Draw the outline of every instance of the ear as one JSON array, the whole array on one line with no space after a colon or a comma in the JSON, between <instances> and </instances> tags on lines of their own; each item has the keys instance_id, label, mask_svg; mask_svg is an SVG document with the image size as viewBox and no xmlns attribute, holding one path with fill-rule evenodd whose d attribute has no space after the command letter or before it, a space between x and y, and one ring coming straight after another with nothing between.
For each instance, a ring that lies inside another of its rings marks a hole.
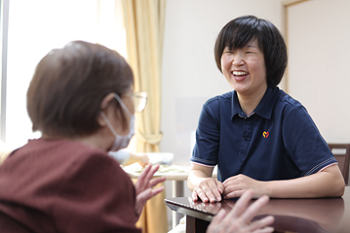
<instances>
[{"instance_id":1,"label":"ear","mask_svg":"<svg viewBox=\"0 0 350 233\"><path fill-rule=\"evenodd\" d=\"M100 107L102 111L105 111L111 101L114 100L115 96L115 93L111 93L107 94L101 102Z\"/></svg>"},{"instance_id":2,"label":"ear","mask_svg":"<svg viewBox=\"0 0 350 233\"><path fill-rule=\"evenodd\" d=\"M109 115L108 112L110 102L114 100L115 96L115 93L109 93L109 94L105 96L103 100L102 100L100 105L101 111L102 112L107 116ZM103 119L101 115L99 115L98 118L98 122L102 127L107 125L106 124L106 123L104 119Z\"/></svg>"}]
</instances>

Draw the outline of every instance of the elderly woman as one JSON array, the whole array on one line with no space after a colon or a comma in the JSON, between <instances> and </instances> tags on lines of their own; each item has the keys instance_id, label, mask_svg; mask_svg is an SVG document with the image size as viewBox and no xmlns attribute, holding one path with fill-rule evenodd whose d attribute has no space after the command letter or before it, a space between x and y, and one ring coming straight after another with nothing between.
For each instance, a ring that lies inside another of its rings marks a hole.
<instances>
[{"instance_id":1,"label":"elderly woman","mask_svg":"<svg viewBox=\"0 0 350 233\"><path fill-rule=\"evenodd\" d=\"M157 184L164 181L164 178L151 179L158 167L147 166L134 186L131 180L116 161L108 155L108 151L116 151L126 147L133 133L135 111L141 111L145 105L145 100L133 92L133 73L126 60L116 52L100 45L79 41L68 43L64 48L52 50L38 64L27 93L27 108L32 124L33 131L41 131L42 137L29 142L12 153L0 168L0 232L61 232L70 233L85 232L142 232L134 226L146 201L163 190L163 188L151 189ZM262 229L273 221L272 217L259 221L252 226L248 224L256 212L269 199L265 197L249 207L251 211L240 217L253 194L248 192L245 199L241 200L241 208L227 216L222 212L211 225L216 232L220 223L226 223L236 229ZM227 217L233 217L243 220L232 225Z\"/></svg>"}]
</instances>

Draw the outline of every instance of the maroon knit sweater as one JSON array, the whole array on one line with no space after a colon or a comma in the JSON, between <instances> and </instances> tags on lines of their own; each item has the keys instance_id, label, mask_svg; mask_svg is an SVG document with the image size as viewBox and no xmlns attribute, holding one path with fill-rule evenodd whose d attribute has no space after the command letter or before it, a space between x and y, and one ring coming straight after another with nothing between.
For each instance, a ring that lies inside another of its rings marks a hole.
<instances>
[{"instance_id":1,"label":"maroon knit sweater","mask_svg":"<svg viewBox=\"0 0 350 233\"><path fill-rule=\"evenodd\" d=\"M142 232L135 227L137 216L134 209L135 203L135 191L133 183L128 176L114 159L109 157L106 152L83 144L79 142L66 140L52 140L39 139L31 140L26 145L12 153L0 167L0 233L25 233L29 232L42 233L100 233L109 232L138 233Z\"/></svg>"}]
</instances>

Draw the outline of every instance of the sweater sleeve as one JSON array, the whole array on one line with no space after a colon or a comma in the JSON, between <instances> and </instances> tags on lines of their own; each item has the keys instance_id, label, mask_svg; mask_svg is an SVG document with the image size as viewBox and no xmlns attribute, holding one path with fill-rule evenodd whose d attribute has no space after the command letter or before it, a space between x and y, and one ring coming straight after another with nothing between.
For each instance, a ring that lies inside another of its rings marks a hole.
<instances>
[{"instance_id":1,"label":"sweater sleeve","mask_svg":"<svg viewBox=\"0 0 350 233\"><path fill-rule=\"evenodd\" d=\"M71 233L82 232L86 233L99 232L114 232L137 233L142 232L134 226L138 218L134 210L135 202L135 192L133 183L125 172L120 167L118 163L108 156L97 153L80 156L80 159L72 163L66 170L64 179L61 184L60 191L53 207L53 214L57 228L60 232Z\"/></svg>"}]
</instances>

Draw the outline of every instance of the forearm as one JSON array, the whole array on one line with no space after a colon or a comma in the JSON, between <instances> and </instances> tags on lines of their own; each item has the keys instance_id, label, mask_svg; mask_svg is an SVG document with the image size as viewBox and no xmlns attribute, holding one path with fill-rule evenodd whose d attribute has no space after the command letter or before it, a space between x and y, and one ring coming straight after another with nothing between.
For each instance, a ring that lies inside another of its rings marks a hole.
<instances>
[{"instance_id":1,"label":"forearm","mask_svg":"<svg viewBox=\"0 0 350 233\"><path fill-rule=\"evenodd\" d=\"M308 176L295 179L287 180L274 181L264 182L264 187L265 191L262 191L272 198L307 198L330 197L337 197L342 196L344 192L345 184L342 176L337 166L335 164L321 172Z\"/></svg>"},{"instance_id":2,"label":"forearm","mask_svg":"<svg viewBox=\"0 0 350 233\"><path fill-rule=\"evenodd\" d=\"M198 170L194 170L189 173L189 174L187 182L188 187L192 192L193 190L199 182L206 178L210 177L203 172Z\"/></svg>"},{"instance_id":3,"label":"forearm","mask_svg":"<svg viewBox=\"0 0 350 233\"><path fill-rule=\"evenodd\" d=\"M124 163L125 166L135 163L139 163L140 165L144 167L145 166L149 163L149 159L147 155L145 154L140 154L142 155L131 153L129 151L129 156L128 160Z\"/></svg>"},{"instance_id":4,"label":"forearm","mask_svg":"<svg viewBox=\"0 0 350 233\"><path fill-rule=\"evenodd\" d=\"M139 161L139 158L134 154L130 153L129 157L124 164L125 166L135 163Z\"/></svg>"},{"instance_id":5,"label":"forearm","mask_svg":"<svg viewBox=\"0 0 350 233\"><path fill-rule=\"evenodd\" d=\"M213 167L209 167L200 165L195 163L191 163L191 170L188 177L187 182L188 187L192 192L194 188L195 188L197 184L205 179L212 177Z\"/></svg>"}]
</instances>

